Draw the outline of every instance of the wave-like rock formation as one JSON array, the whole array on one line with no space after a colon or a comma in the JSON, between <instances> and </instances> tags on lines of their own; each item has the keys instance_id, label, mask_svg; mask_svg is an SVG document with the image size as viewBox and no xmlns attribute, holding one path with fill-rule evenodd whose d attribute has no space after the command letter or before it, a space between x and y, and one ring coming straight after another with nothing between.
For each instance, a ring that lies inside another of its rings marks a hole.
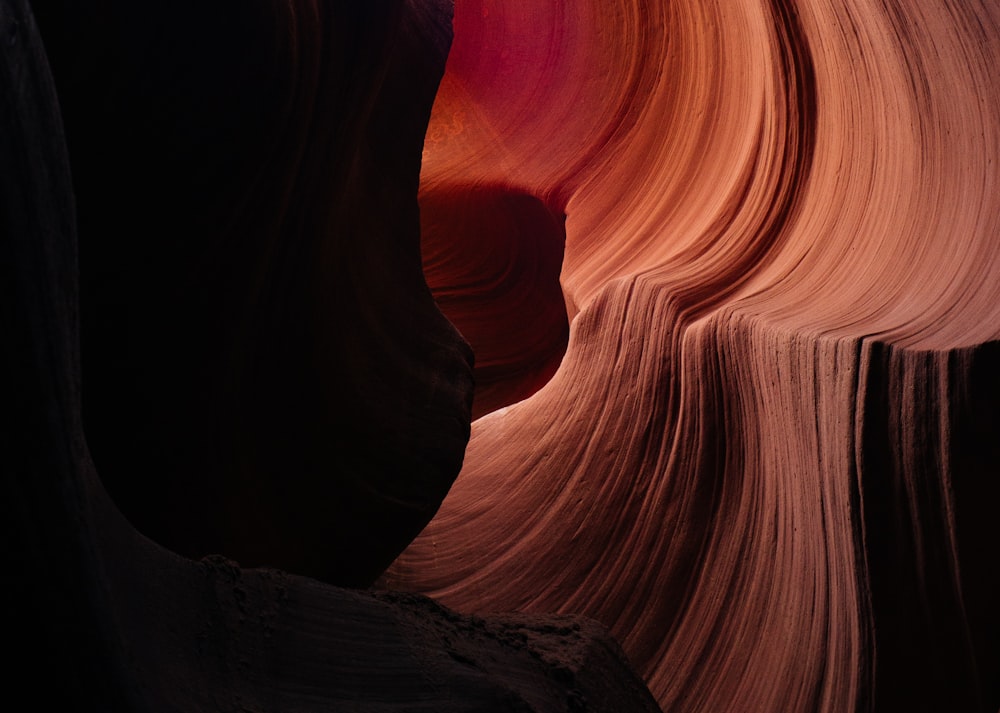
<instances>
[{"instance_id":1,"label":"wave-like rock formation","mask_svg":"<svg viewBox=\"0 0 1000 713\"><path fill-rule=\"evenodd\" d=\"M577 617L516 615L484 618L456 614L421 596L341 589L298 574L352 584L373 579L433 512L458 469L469 425L470 371L466 345L435 308L421 274L416 198L423 127L444 64L450 9L445 3L175 3L36 3L58 81L53 81L28 0L0 0L0 534L5 545L5 693L19 705L90 711L505 711L656 710L656 704L603 626ZM165 548L205 554L213 549L296 570L246 569L217 554L194 561Z\"/></svg>"},{"instance_id":2,"label":"wave-like rock formation","mask_svg":"<svg viewBox=\"0 0 1000 713\"><path fill-rule=\"evenodd\" d=\"M431 594L461 611L581 612L610 626L666 711L996 711L1000 705L1000 552L993 512L1000 490L1000 5L993 0L730 0L660 1L458 0L454 43L423 151L422 195L463 222L476 190L533 196L554 215L567 215L561 282L572 327L559 371L533 397L475 421L463 470L434 520L388 572L386 583ZM483 262L480 281L456 269L452 291L486 299L505 263ZM518 343L531 347L549 338L526 318ZM481 234L471 226L451 234L458 252ZM531 285L497 295L499 304L525 302Z\"/></svg>"}]
</instances>

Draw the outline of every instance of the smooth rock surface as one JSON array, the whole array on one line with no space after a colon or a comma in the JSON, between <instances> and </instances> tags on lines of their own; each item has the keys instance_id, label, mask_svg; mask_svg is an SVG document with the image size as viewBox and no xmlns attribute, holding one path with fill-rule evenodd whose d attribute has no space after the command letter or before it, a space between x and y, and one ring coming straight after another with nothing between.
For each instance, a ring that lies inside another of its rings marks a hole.
<instances>
[{"instance_id":1,"label":"smooth rock surface","mask_svg":"<svg viewBox=\"0 0 1000 713\"><path fill-rule=\"evenodd\" d=\"M451 38L448 2L321 2L271 0L169 3L126 0L95 4L48 0L35 5L59 94L79 211L83 413L86 435L103 483L126 517L143 533L176 552L193 557L222 552L246 565L275 566L345 585L368 585L431 518L460 467L467 438L472 385L470 349L435 307L421 273L417 187L422 139Z\"/></svg>"},{"instance_id":2,"label":"smooth rock surface","mask_svg":"<svg viewBox=\"0 0 1000 713\"><path fill-rule=\"evenodd\" d=\"M997 534L991 509L1000 494L1000 120L1000 4L951 0L909 4L886 0L702 0L697 2L460 0L456 5L455 43L432 114L422 171L423 192L499 185L533 196L568 216L561 282L572 321L567 352L552 380L531 398L476 420L463 470L435 519L390 569L386 583L427 593L462 611L581 612L610 626L666 711L996 711L1000 704L1000 625Z\"/></svg>"}]
</instances>

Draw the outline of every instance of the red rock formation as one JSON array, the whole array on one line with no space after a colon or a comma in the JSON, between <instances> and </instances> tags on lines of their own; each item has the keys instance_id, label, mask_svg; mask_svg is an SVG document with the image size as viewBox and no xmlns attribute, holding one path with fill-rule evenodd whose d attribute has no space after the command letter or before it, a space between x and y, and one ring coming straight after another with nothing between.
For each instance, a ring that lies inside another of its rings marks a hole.
<instances>
[{"instance_id":1,"label":"red rock formation","mask_svg":"<svg viewBox=\"0 0 1000 713\"><path fill-rule=\"evenodd\" d=\"M468 419L468 351L431 305L417 244L417 158L448 34L438 3L251 0L232 4L36 1L57 80L80 216L79 309L72 198L54 96L25 0L0 0L0 328L4 541L11 543L14 682L29 693L33 662L60 673L51 693L69 708L196 710L421 706L426 709L649 709L610 638L590 624L535 614L585 614L608 625L668 711L996 710L1000 704L1000 615L994 514L1000 469L1000 121L1000 8L994 0L734 0L650 1L460 0L454 46L422 155L423 264L435 294L479 352L477 414L507 404L476 422L463 471L437 517L385 578L467 612L516 609L529 615L481 621L412 596L350 592L267 570L242 570L225 559L185 560L138 536L104 494L102 482L138 529L186 555L216 552L349 584L368 583L433 513L459 466Z\"/></svg>"},{"instance_id":2,"label":"red rock formation","mask_svg":"<svg viewBox=\"0 0 1000 713\"><path fill-rule=\"evenodd\" d=\"M489 185L523 192L568 215L562 281L572 321L568 350L554 378L530 399L475 421L463 471L435 519L389 571L388 584L429 593L462 611L579 612L608 624L667 711L996 710L1000 703L1000 626L997 539L990 509L997 499L1000 468L1000 128L995 109L1000 93L1000 4L949 0L908 5L890 0L701 0L689 3L462 0L456 6L456 41L427 132L422 180L425 196Z\"/></svg>"}]
</instances>

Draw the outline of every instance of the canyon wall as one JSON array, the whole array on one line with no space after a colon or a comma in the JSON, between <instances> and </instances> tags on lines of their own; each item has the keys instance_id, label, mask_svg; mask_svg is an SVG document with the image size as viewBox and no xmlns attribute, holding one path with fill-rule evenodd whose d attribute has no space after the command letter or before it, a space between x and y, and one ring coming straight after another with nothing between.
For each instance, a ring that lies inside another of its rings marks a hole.
<instances>
[{"instance_id":1,"label":"canyon wall","mask_svg":"<svg viewBox=\"0 0 1000 713\"><path fill-rule=\"evenodd\" d=\"M272 0L161 3L0 0L0 303L4 540L10 544L11 690L37 697L36 673L52 671L49 699L97 710L506 710L987 711L1000 709L1000 622L995 507L1000 490L1000 6L993 0L724 0L656 1L461 0L449 2Z\"/></svg>"},{"instance_id":2,"label":"canyon wall","mask_svg":"<svg viewBox=\"0 0 1000 713\"><path fill-rule=\"evenodd\" d=\"M570 327L567 352L551 380L527 400L512 386L500 408L474 422L464 468L438 514L384 577L385 585L419 590L463 611L581 612L610 626L666 711L996 710L1000 704L997 533L990 514L1000 475L1000 126L999 118L1000 6L996 2L772 0L580 3L461 0L456 5L456 38L425 142L421 191L436 207L447 194L457 203L481 190L532 196L566 221L561 282ZM497 263L427 279L449 301L464 289L485 301L508 258L499 247ZM451 240L454 252L479 255L503 236L467 228L459 207ZM495 290L493 309L520 308L527 286ZM531 346L552 338L526 316L516 343ZM529 212L497 204L491 224L537 219ZM505 356L476 351L497 372ZM512 383L524 367L511 359ZM539 346L538 365L552 357Z\"/></svg>"}]
</instances>

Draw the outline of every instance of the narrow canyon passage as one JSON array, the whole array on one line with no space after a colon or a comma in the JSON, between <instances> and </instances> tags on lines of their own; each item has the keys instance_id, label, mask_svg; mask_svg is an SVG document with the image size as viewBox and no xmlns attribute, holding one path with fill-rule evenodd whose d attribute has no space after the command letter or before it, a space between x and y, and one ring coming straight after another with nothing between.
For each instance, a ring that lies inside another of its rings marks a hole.
<instances>
[{"instance_id":1,"label":"narrow canyon passage","mask_svg":"<svg viewBox=\"0 0 1000 713\"><path fill-rule=\"evenodd\" d=\"M999 711L1000 701L1000 579L995 511L1000 492L1000 10L997 0L238 0L102 0L0 0L0 526L8 550L9 696L72 710L184 713L228 711L625 712Z\"/></svg>"}]
</instances>

